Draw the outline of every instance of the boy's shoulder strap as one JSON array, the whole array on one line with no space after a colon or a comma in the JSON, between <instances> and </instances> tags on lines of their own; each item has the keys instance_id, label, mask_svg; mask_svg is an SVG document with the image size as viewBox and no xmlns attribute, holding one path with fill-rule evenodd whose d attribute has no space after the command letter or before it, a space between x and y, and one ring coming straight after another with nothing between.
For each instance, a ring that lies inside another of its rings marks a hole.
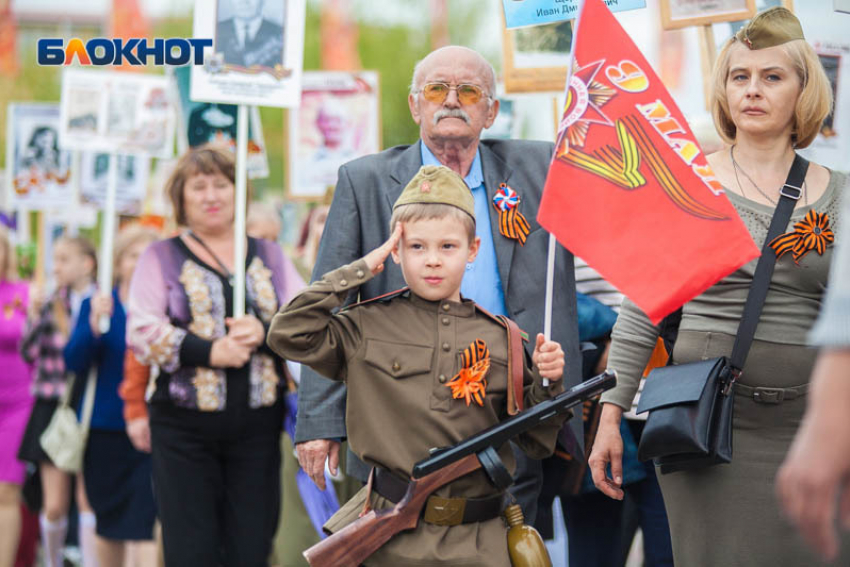
<instances>
[{"instance_id":1,"label":"boy's shoulder strap","mask_svg":"<svg viewBox=\"0 0 850 567\"><path fill-rule=\"evenodd\" d=\"M503 319L506 319L515 325L516 325L513 321L508 318L504 316L498 316L491 313L480 305L476 303L475 308L484 315L501 326L508 328L507 325ZM529 334L523 331L517 326L518 332L521 339L524 343L529 341Z\"/></svg>"},{"instance_id":2,"label":"boy's shoulder strap","mask_svg":"<svg viewBox=\"0 0 850 567\"><path fill-rule=\"evenodd\" d=\"M408 292L410 288L408 286L400 289L378 296L355 303L347 306L340 310L343 312L353 308L377 302L386 302L391 300Z\"/></svg>"},{"instance_id":3,"label":"boy's shoulder strap","mask_svg":"<svg viewBox=\"0 0 850 567\"><path fill-rule=\"evenodd\" d=\"M507 332L509 382L507 390L507 410L509 415L514 415L523 410L523 396L525 356L523 342L528 340L528 335L521 331L516 323L506 316L490 314L487 310L476 304L476 308L484 315L493 320L505 328Z\"/></svg>"}]
</instances>

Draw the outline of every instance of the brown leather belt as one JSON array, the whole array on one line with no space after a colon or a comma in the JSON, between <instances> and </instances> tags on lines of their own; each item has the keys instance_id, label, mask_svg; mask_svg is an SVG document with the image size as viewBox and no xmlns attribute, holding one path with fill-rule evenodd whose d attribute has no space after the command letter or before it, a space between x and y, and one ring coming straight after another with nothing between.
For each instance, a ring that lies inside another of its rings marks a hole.
<instances>
[{"instance_id":1,"label":"brown leather belt","mask_svg":"<svg viewBox=\"0 0 850 567\"><path fill-rule=\"evenodd\" d=\"M504 509L504 493L484 498L445 498L432 495L427 501L424 512L423 520L431 524L449 526L487 521L499 517ZM406 493L409 483L394 475L385 469L375 467L373 490L381 496L394 503L401 501Z\"/></svg>"}]
</instances>

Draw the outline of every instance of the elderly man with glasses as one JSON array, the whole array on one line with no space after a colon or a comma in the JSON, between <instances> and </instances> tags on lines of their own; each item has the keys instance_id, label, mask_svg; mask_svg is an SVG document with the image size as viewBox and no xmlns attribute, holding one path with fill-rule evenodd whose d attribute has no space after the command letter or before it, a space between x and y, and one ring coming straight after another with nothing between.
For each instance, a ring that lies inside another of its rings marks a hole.
<instances>
[{"instance_id":1,"label":"elderly man with glasses","mask_svg":"<svg viewBox=\"0 0 850 567\"><path fill-rule=\"evenodd\" d=\"M495 71L479 53L465 47L451 46L435 50L416 65L408 99L412 118L420 128L420 141L408 146L399 146L349 162L340 168L337 184L313 274L313 279L359 258L388 240L391 206L422 165L445 165L463 177L474 197L480 250L476 261L468 266L460 292L494 314L507 315L529 334L543 331L545 278L549 236L535 221L553 147L553 143L515 140L480 140L481 132L492 125L500 107L495 95ZM301 465L320 487L325 487L325 460L333 473L338 468L340 440L345 437L345 387L304 368L299 390L296 448ZM566 355L565 388L579 383L581 376L573 262L571 253L557 246L552 338L561 344ZM529 523L534 520L542 472L539 464L516 450L518 464L512 492L522 506ZM351 296L348 301L368 300L405 287L399 266L387 261L385 270L360 288L359 297ZM348 472L365 481L369 469L349 453ZM570 420L575 439L581 439L581 419ZM434 374L434 391L445 387ZM445 407L433 403L433 411L447 411ZM526 344L529 356L534 344ZM571 449L581 452L578 443Z\"/></svg>"}]
</instances>

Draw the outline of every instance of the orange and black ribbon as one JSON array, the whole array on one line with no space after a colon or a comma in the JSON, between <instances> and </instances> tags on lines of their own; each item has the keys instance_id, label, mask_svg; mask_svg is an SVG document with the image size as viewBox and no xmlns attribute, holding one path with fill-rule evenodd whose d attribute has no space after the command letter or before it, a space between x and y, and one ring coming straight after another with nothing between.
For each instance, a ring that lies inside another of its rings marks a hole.
<instances>
[{"instance_id":1,"label":"orange and black ribbon","mask_svg":"<svg viewBox=\"0 0 850 567\"><path fill-rule=\"evenodd\" d=\"M496 193L493 200L493 205L499 213L499 228L501 235L518 241L523 246L530 231L530 227L528 221L519 210L520 199L516 191L509 187L506 183L502 183Z\"/></svg>"},{"instance_id":2,"label":"orange and black ribbon","mask_svg":"<svg viewBox=\"0 0 850 567\"><path fill-rule=\"evenodd\" d=\"M467 407L474 400L479 406L483 406L483 401L487 384L485 377L490 367L490 359L489 350L484 341L477 338L470 346L465 349L461 355L461 370L445 385L452 390L452 398L457 399L465 399Z\"/></svg>"},{"instance_id":3,"label":"orange and black ribbon","mask_svg":"<svg viewBox=\"0 0 850 567\"><path fill-rule=\"evenodd\" d=\"M835 237L833 232L830 228L828 215L824 213L818 213L811 209L803 220L794 225L794 231L783 234L775 238L770 244L776 253L778 259L788 252L792 252L792 257L796 263L811 250L816 250L819 255L823 255L827 246L833 243Z\"/></svg>"}]
</instances>

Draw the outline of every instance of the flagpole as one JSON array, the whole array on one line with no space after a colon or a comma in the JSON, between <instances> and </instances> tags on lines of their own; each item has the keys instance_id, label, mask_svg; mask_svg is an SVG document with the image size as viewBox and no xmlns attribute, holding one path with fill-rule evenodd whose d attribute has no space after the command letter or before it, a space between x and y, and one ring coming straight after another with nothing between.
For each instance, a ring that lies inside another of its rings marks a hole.
<instances>
[{"instance_id":1,"label":"flagpole","mask_svg":"<svg viewBox=\"0 0 850 567\"><path fill-rule=\"evenodd\" d=\"M248 129L248 107L244 104L239 104L237 114L237 141L236 164L234 241L234 263L233 270L234 274L233 291L233 317L237 318L245 315L245 279L247 184L246 174Z\"/></svg>"},{"instance_id":2,"label":"flagpole","mask_svg":"<svg viewBox=\"0 0 850 567\"><path fill-rule=\"evenodd\" d=\"M548 251L544 311L544 335L547 341L551 339L552 314L553 308L554 275L555 267L555 260L556 240L552 233L550 233ZM543 378L543 387L549 387L549 379Z\"/></svg>"},{"instance_id":3,"label":"flagpole","mask_svg":"<svg viewBox=\"0 0 850 567\"><path fill-rule=\"evenodd\" d=\"M556 240L554 236L550 231L547 259L546 284L544 303L544 336L546 340L551 340L552 315L553 305ZM573 68L575 39L578 31L578 26L584 6L584 0L580 0L578 16L572 24L572 37L570 49L570 58L565 86L565 92L569 92L569 87ZM555 149L551 160L554 161L561 138L560 126L563 118L563 114L558 114L556 122L555 143ZM544 387L549 387L549 380L545 378L541 381Z\"/></svg>"},{"instance_id":4,"label":"flagpole","mask_svg":"<svg viewBox=\"0 0 850 567\"><path fill-rule=\"evenodd\" d=\"M103 213L102 222L100 257L100 266L98 272L98 286L100 294L108 294L111 298L113 273L113 255L116 219L116 201L118 178L118 153L111 152L109 156L107 191ZM110 316L102 315L98 322L98 329L101 335L106 334L110 328Z\"/></svg>"}]
</instances>

